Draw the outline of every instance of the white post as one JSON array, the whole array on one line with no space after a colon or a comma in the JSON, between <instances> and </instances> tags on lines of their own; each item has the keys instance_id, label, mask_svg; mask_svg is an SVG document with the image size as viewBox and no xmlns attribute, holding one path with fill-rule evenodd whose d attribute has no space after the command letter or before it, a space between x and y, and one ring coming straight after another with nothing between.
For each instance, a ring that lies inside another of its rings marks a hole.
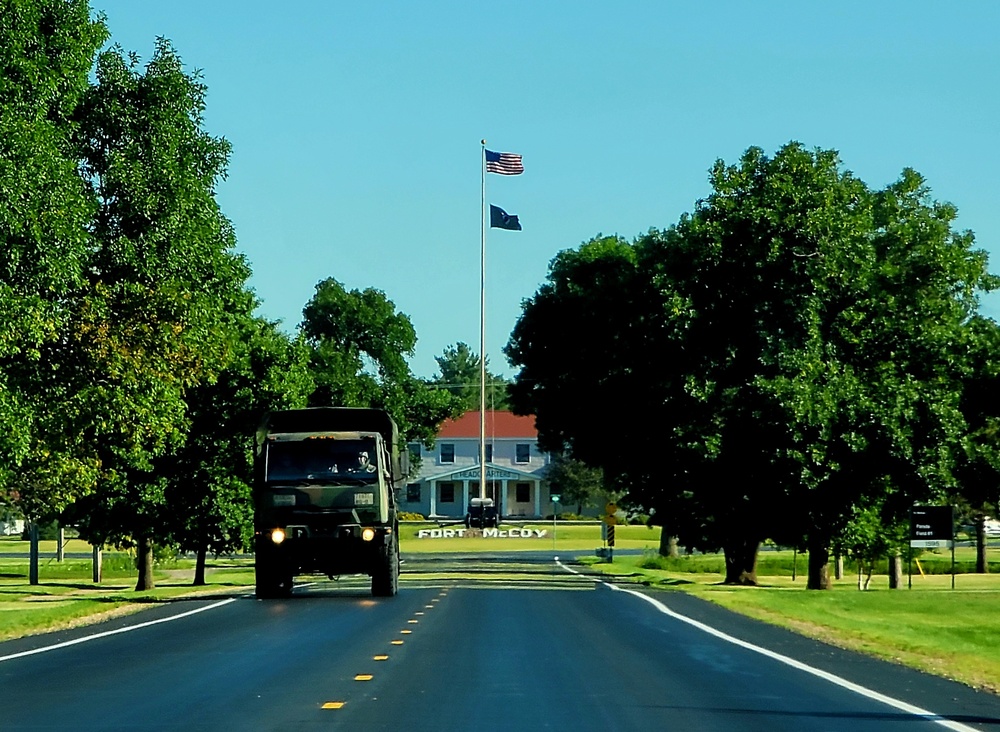
<instances>
[{"instance_id":1,"label":"white post","mask_svg":"<svg viewBox=\"0 0 1000 732\"><path fill-rule=\"evenodd\" d=\"M557 523L558 505L556 501L552 501L553 511L553 551L556 552L557 550L557 543L556 539L557 531Z\"/></svg>"}]
</instances>

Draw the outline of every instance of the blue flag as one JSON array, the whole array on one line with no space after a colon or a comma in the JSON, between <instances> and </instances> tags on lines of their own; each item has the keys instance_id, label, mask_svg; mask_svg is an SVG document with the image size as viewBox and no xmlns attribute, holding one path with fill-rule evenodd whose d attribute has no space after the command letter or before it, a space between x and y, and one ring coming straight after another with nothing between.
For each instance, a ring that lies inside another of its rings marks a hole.
<instances>
[{"instance_id":1,"label":"blue flag","mask_svg":"<svg viewBox=\"0 0 1000 732\"><path fill-rule=\"evenodd\" d=\"M491 228L497 228L511 230L516 230L520 231L522 228L516 215L510 215L500 208L490 204L490 224Z\"/></svg>"}]
</instances>

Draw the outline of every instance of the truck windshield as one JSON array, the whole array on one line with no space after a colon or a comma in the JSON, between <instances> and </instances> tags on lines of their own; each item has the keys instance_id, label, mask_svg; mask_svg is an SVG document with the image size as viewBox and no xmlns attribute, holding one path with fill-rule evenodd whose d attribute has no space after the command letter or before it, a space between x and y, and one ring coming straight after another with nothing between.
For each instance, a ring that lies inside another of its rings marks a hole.
<instances>
[{"instance_id":1,"label":"truck windshield","mask_svg":"<svg viewBox=\"0 0 1000 732\"><path fill-rule=\"evenodd\" d=\"M352 483L363 482L377 483L377 457L375 441L371 439L343 440L317 438L291 441L268 441L266 448L265 480L269 483L300 483L304 481L317 481L327 483L348 481Z\"/></svg>"}]
</instances>

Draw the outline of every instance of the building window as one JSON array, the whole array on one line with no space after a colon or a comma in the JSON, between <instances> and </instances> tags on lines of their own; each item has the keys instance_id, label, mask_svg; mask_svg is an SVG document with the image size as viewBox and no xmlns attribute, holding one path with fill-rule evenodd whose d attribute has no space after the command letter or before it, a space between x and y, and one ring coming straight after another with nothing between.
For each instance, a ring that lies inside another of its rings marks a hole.
<instances>
[{"instance_id":1,"label":"building window","mask_svg":"<svg viewBox=\"0 0 1000 732\"><path fill-rule=\"evenodd\" d=\"M416 460L420 458L421 454L421 446L419 442L413 442L408 444L408 448L412 459Z\"/></svg>"},{"instance_id":2,"label":"building window","mask_svg":"<svg viewBox=\"0 0 1000 732\"><path fill-rule=\"evenodd\" d=\"M515 462L518 463L528 463L530 460L530 444L521 443L516 445Z\"/></svg>"},{"instance_id":3,"label":"building window","mask_svg":"<svg viewBox=\"0 0 1000 732\"><path fill-rule=\"evenodd\" d=\"M493 444L487 444L483 447L485 447L485 462L493 462Z\"/></svg>"},{"instance_id":4,"label":"building window","mask_svg":"<svg viewBox=\"0 0 1000 732\"><path fill-rule=\"evenodd\" d=\"M440 484L440 503L455 503L455 484L450 482Z\"/></svg>"},{"instance_id":5,"label":"building window","mask_svg":"<svg viewBox=\"0 0 1000 732\"><path fill-rule=\"evenodd\" d=\"M411 483L407 485L406 492L406 499L408 503L419 503L421 500L421 485L418 483Z\"/></svg>"},{"instance_id":6,"label":"building window","mask_svg":"<svg viewBox=\"0 0 1000 732\"><path fill-rule=\"evenodd\" d=\"M529 503L531 499L531 483L516 483L516 503Z\"/></svg>"},{"instance_id":7,"label":"building window","mask_svg":"<svg viewBox=\"0 0 1000 732\"><path fill-rule=\"evenodd\" d=\"M440 444L440 459L441 463L455 463L455 444Z\"/></svg>"}]
</instances>

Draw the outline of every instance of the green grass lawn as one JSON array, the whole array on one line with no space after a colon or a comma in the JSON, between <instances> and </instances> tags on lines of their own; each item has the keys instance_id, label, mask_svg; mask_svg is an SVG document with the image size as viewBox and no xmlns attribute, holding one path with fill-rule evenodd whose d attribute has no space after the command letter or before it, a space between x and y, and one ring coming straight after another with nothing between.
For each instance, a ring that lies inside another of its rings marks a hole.
<instances>
[{"instance_id":1,"label":"green grass lawn","mask_svg":"<svg viewBox=\"0 0 1000 732\"><path fill-rule=\"evenodd\" d=\"M4 554L26 553L30 550L29 541L24 541L15 536L0 537L0 560ZM92 546L81 539L72 538L67 540L64 550L67 553L92 553ZM57 540L40 540L39 545L40 555L55 556L57 552Z\"/></svg>"},{"instance_id":2,"label":"green grass lawn","mask_svg":"<svg viewBox=\"0 0 1000 732\"><path fill-rule=\"evenodd\" d=\"M90 560L67 559L62 562L55 561L55 543L40 547L39 584L31 586L28 581L29 560L13 556L27 551L27 542L13 549L5 538L0 545L0 640L73 627L109 617L138 611L151 604L197 593L220 593L237 588L242 591L252 586L254 581L252 560L210 560L207 569L207 586L192 587L194 562L188 559L158 565L154 571L156 590L135 593L136 572L132 555L119 552L104 552L102 584L92 583L92 564Z\"/></svg>"}]
</instances>

